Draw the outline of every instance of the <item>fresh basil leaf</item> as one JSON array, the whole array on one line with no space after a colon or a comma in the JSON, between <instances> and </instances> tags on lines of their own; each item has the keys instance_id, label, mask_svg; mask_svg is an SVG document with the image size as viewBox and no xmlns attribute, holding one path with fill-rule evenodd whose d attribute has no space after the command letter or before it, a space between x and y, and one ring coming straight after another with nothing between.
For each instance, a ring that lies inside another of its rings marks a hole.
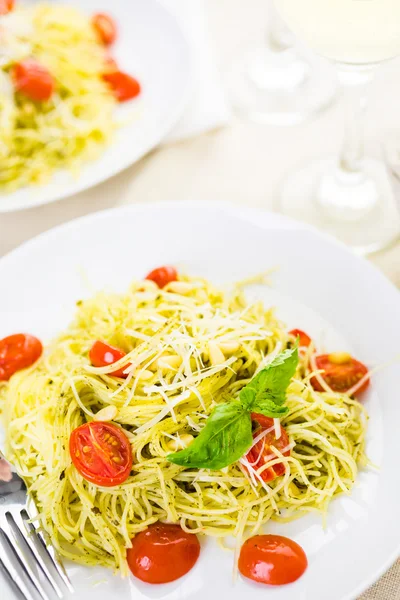
<instances>
[{"instance_id":1,"label":"fresh basil leaf","mask_svg":"<svg viewBox=\"0 0 400 600\"><path fill-rule=\"evenodd\" d=\"M185 449L179 452L168 455L167 459L171 462L185 467L217 470L225 467L240 459L248 450L253 443L251 420L251 412L258 412L270 417L278 418L284 415L288 410L284 405L286 397L286 390L296 370L298 362L298 352L297 345L291 350L287 350L281 353L266 367L262 370L241 390L238 400L216 406L208 419L204 428L193 442Z\"/></svg>"},{"instance_id":2,"label":"fresh basil leaf","mask_svg":"<svg viewBox=\"0 0 400 600\"><path fill-rule=\"evenodd\" d=\"M248 410L252 410L251 406L252 407L254 403L256 395L256 390L252 388L248 385L242 389L240 393L240 401L243 407L247 409Z\"/></svg>"},{"instance_id":3,"label":"fresh basil leaf","mask_svg":"<svg viewBox=\"0 0 400 600\"><path fill-rule=\"evenodd\" d=\"M185 449L167 456L167 460L175 464L187 467L217 470L228 466L241 458L251 446L253 441L250 412L243 407L240 401L234 401L216 406L207 421L205 426L195 440Z\"/></svg>"},{"instance_id":4,"label":"fresh basil leaf","mask_svg":"<svg viewBox=\"0 0 400 600\"><path fill-rule=\"evenodd\" d=\"M286 406L278 405L269 399L257 401L253 404L252 408L252 412L256 413L260 413L266 416L274 418L280 418L284 416L288 412L288 408Z\"/></svg>"},{"instance_id":5,"label":"fresh basil leaf","mask_svg":"<svg viewBox=\"0 0 400 600\"><path fill-rule=\"evenodd\" d=\"M296 370L298 363L298 349L297 344L293 349L282 352L276 356L274 360L257 374L241 391L239 395L240 400L247 409L254 411L256 406L268 400L279 406L284 404L286 397L286 390Z\"/></svg>"}]
</instances>

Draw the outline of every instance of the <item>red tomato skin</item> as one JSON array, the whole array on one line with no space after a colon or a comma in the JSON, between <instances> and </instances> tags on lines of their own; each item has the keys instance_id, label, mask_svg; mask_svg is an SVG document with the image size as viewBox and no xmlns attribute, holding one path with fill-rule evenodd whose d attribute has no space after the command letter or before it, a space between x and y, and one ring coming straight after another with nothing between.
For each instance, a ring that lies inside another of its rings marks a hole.
<instances>
[{"instance_id":1,"label":"red tomato skin","mask_svg":"<svg viewBox=\"0 0 400 600\"><path fill-rule=\"evenodd\" d=\"M8 381L13 374L18 371L31 366L39 359L43 351L42 343L35 337L28 334L16 334L6 337L0 340L0 381Z\"/></svg>"},{"instance_id":2,"label":"red tomato skin","mask_svg":"<svg viewBox=\"0 0 400 600\"><path fill-rule=\"evenodd\" d=\"M256 535L247 540L243 545L241 549L238 566L241 574L245 577L260 583L272 585L284 585L295 581L302 576L308 565L307 557L303 549L297 543L290 539L282 536L274 535Z\"/></svg>"},{"instance_id":3,"label":"red tomato skin","mask_svg":"<svg viewBox=\"0 0 400 600\"><path fill-rule=\"evenodd\" d=\"M171 524L155 523L134 537L132 541L132 548L127 549L127 559L129 567L134 576L147 583L156 584L161 584L170 582L180 578L190 571L196 563L200 553L200 545L196 535L185 532L179 525Z\"/></svg>"},{"instance_id":4,"label":"red tomato skin","mask_svg":"<svg viewBox=\"0 0 400 600\"><path fill-rule=\"evenodd\" d=\"M106 343L98 340L93 345L89 353L89 357L93 366L98 367L106 366L114 363L126 356L125 352ZM129 365L128 363L127 365L108 374L109 375L124 378L128 376L124 371Z\"/></svg>"},{"instance_id":5,"label":"red tomato skin","mask_svg":"<svg viewBox=\"0 0 400 600\"><path fill-rule=\"evenodd\" d=\"M115 20L109 15L105 13L95 13L92 18L92 24L101 41L105 45L110 45L116 40L117 36L117 26Z\"/></svg>"},{"instance_id":6,"label":"red tomato skin","mask_svg":"<svg viewBox=\"0 0 400 600\"><path fill-rule=\"evenodd\" d=\"M6 14L10 12L14 9L15 1L16 0L0 0L0 16Z\"/></svg>"},{"instance_id":7,"label":"red tomato skin","mask_svg":"<svg viewBox=\"0 0 400 600\"><path fill-rule=\"evenodd\" d=\"M326 371L320 374L332 390L341 393L345 393L349 390L363 377L368 373L368 368L362 363L353 358L349 363L341 364L332 363L329 358L329 353L315 357L316 368ZM314 389L321 392L325 391L315 376L309 381ZM367 389L370 384L370 380L368 378L355 395L356 396L361 394Z\"/></svg>"},{"instance_id":8,"label":"red tomato skin","mask_svg":"<svg viewBox=\"0 0 400 600\"><path fill-rule=\"evenodd\" d=\"M260 440L246 455L246 459L251 463L257 462L252 465L255 470L260 469L265 463L264 457L273 454L269 446L273 445L279 450L284 448L290 443L285 429L281 425L281 437L277 441L273 430L264 437L265 443L261 456L260 453L263 447L263 440ZM285 465L282 463L278 463L261 472L260 476L265 482L269 482L285 473ZM251 413L252 421L258 422L263 430L270 429L274 424L273 419L257 413ZM259 428L253 435L254 440L261 432ZM290 455L290 449L283 453L285 457Z\"/></svg>"},{"instance_id":9,"label":"red tomato skin","mask_svg":"<svg viewBox=\"0 0 400 600\"><path fill-rule=\"evenodd\" d=\"M265 429L268 429L274 425L273 419L262 414L258 413L251 413L251 417L252 421L254 421L258 422L261 427Z\"/></svg>"},{"instance_id":10,"label":"red tomato skin","mask_svg":"<svg viewBox=\"0 0 400 600\"><path fill-rule=\"evenodd\" d=\"M131 100L140 94L141 90L140 83L133 77L126 73L119 70L110 70L103 73L103 80L108 83L115 97L120 103Z\"/></svg>"},{"instance_id":11,"label":"red tomato skin","mask_svg":"<svg viewBox=\"0 0 400 600\"><path fill-rule=\"evenodd\" d=\"M129 477L132 467L133 461L130 443L124 432L118 427L111 423L98 421L84 424L73 430L70 436L69 445L70 456L75 467L82 476L88 481L102 487L113 487L122 483ZM101 439L101 433L106 433L110 435L120 443L120 446L116 449L112 446L115 455L124 455L124 459L118 464L107 461L107 454L110 455L107 451L106 444ZM93 447L93 438L97 439L94 451L94 456L88 453L86 464L84 461L85 454L82 447L89 445ZM103 474L93 472L96 470L103 470Z\"/></svg>"},{"instance_id":12,"label":"red tomato skin","mask_svg":"<svg viewBox=\"0 0 400 600\"><path fill-rule=\"evenodd\" d=\"M49 100L53 93L55 86L54 80L48 69L35 60L28 58L14 65L12 72L12 76L15 89L29 98L34 101L45 101Z\"/></svg>"},{"instance_id":13,"label":"red tomato skin","mask_svg":"<svg viewBox=\"0 0 400 600\"><path fill-rule=\"evenodd\" d=\"M170 266L163 266L153 270L147 275L145 279L150 280L156 283L159 288L164 288L169 282L177 281L178 277L177 271L174 267Z\"/></svg>"},{"instance_id":14,"label":"red tomato skin","mask_svg":"<svg viewBox=\"0 0 400 600\"><path fill-rule=\"evenodd\" d=\"M308 334L303 331L299 329L294 329L288 332L295 337L299 337L299 346L302 347L308 347L311 343L311 339L308 335Z\"/></svg>"}]
</instances>

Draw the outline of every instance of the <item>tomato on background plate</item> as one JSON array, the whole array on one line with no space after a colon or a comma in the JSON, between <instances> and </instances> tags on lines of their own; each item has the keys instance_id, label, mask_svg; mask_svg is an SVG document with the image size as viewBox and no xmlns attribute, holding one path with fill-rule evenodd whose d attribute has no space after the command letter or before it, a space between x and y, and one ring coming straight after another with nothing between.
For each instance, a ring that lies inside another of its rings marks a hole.
<instances>
[{"instance_id":1,"label":"tomato on background plate","mask_svg":"<svg viewBox=\"0 0 400 600\"><path fill-rule=\"evenodd\" d=\"M200 553L200 545L196 535L185 532L179 525L171 524L156 523L151 525L144 531L136 535L132 541L132 548L127 549L127 559L129 567L134 576L147 583L160 584L174 581L189 572L196 563Z\"/></svg>"},{"instance_id":2,"label":"tomato on background plate","mask_svg":"<svg viewBox=\"0 0 400 600\"><path fill-rule=\"evenodd\" d=\"M14 9L15 4L15 0L0 0L0 16L6 14L10 12Z\"/></svg>"},{"instance_id":3,"label":"tomato on background plate","mask_svg":"<svg viewBox=\"0 0 400 600\"><path fill-rule=\"evenodd\" d=\"M240 572L243 576L251 579L257 582L272 585L282 585L294 582L304 573L308 565L307 557L302 547L292 540L283 536L275 535L256 535L247 540L243 545L240 553L238 566Z\"/></svg>"},{"instance_id":4,"label":"tomato on background plate","mask_svg":"<svg viewBox=\"0 0 400 600\"><path fill-rule=\"evenodd\" d=\"M117 426L108 422L95 421L84 424L72 431L69 442L69 448L72 461L76 469L87 481L103 487L111 487L121 484L128 478L132 468L132 455L130 443L124 432Z\"/></svg>"},{"instance_id":5,"label":"tomato on background plate","mask_svg":"<svg viewBox=\"0 0 400 600\"><path fill-rule=\"evenodd\" d=\"M95 13L92 18L92 24L99 38L104 45L110 45L116 40L117 36L117 26L115 20L109 15L105 13Z\"/></svg>"},{"instance_id":6,"label":"tomato on background plate","mask_svg":"<svg viewBox=\"0 0 400 600\"><path fill-rule=\"evenodd\" d=\"M333 391L341 393L346 393L364 377L368 372L368 368L362 363L353 358L350 354L343 352L319 355L315 357L315 362L317 369L325 371L320 375L326 382ZM311 380L311 384L316 391L325 391L315 376ZM367 379L354 395L361 394L369 385L370 381Z\"/></svg>"},{"instance_id":7,"label":"tomato on background plate","mask_svg":"<svg viewBox=\"0 0 400 600\"><path fill-rule=\"evenodd\" d=\"M35 363L41 355L43 350L41 342L34 336L27 334L16 334L5 337L0 341L0 381L7 381L15 372L28 367Z\"/></svg>"},{"instance_id":8,"label":"tomato on background plate","mask_svg":"<svg viewBox=\"0 0 400 600\"><path fill-rule=\"evenodd\" d=\"M246 455L246 459L256 471L271 460L274 454L270 446L273 446L280 451L284 450L289 444L289 439L285 429L281 426L281 435L279 439L276 438L274 428L268 433L252 447ZM251 413L252 422L256 422L257 426L253 434L253 440L262 432L274 427L274 420L261 414ZM260 475L262 479L266 482L270 481L285 473L285 465L282 463L278 463L262 471ZM282 453L285 457L290 455L290 450L286 450Z\"/></svg>"},{"instance_id":9,"label":"tomato on background plate","mask_svg":"<svg viewBox=\"0 0 400 600\"><path fill-rule=\"evenodd\" d=\"M177 280L178 276L177 270L171 266L165 266L154 269L145 278L154 282L161 288L165 287L169 283Z\"/></svg>"},{"instance_id":10,"label":"tomato on background plate","mask_svg":"<svg viewBox=\"0 0 400 600\"><path fill-rule=\"evenodd\" d=\"M12 77L14 84L15 90L23 94L34 101L45 101L49 100L53 93L55 86L54 80L48 69L37 61L31 58L28 58L15 64L12 70Z\"/></svg>"},{"instance_id":11,"label":"tomato on background plate","mask_svg":"<svg viewBox=\"0 0 400 600\"><path fill-rule=\"evenodd\" d=\"M124 102L132 99L139 95L141 90L140 83L135 78L128 74L119 70L111 70L103 73L103 78L109 85L116 99L120 102Z\"/></svg>"},{"instance_id":12,"label":"tomato on background plate","mask_svg":"<svg viewBox=\"0 0 400 600\"><path fill-rule=\"evenodd\" d=\"M93 345L89 353L89 357L93 366L98 367L106 366L114 363L126 356L125 352L106 343L98 340ZM109 373L109 375L124 378L128 377L123 371L130 365L126 364L121 368Z\"/></svg>"},{"instance_id":13,"label":"tomato on background plate","mask_svg":"<svg viewBox=\"0 0 400 600\"><path fill-rule=\"evenodd\" d=\"M294 329L290 331L289 330L289 334L299 338L299 346L302 347L308 347L311 343L311 338L303 331L299 329Z\"/></svg>"},{"instance_id":14,"label":"tomato on background plate","mask_svg":"<svg viewBox=\"0 0 400 600\"><path fill-rule=\"evenodd\" d=\"M105 68L101 78L109 85L111 91L117 100L121 103L132 99L139 95L141 91L141 86L137 79L127 73L120 70L115 59L109 55L105 59ZM92 24L100 39L104 45L109 45L113 43L117 36L117 27L115 22L112 17L104 13L98 13L92 16Z\"/></svg>"}]
</instances>

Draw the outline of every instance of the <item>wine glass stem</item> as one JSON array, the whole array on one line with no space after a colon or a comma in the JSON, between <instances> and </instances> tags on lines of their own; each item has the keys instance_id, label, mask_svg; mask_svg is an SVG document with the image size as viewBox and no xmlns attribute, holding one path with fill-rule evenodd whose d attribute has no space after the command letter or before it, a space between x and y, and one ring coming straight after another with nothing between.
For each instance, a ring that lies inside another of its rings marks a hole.
<instances>
[{"instance_id":1,"label":"wine glass stem","mask_svg":"<svg viewBox=\"0 0 400 600\"><path fill-rule=\"evenodd\" d=\"M351 174L360 172L362 161L364 157L364 134L365 116L367 105L367 87L372 77L372 70L352 71L350 67L343 70L339 70L339 76L342 82L345 96L345 123L344 140L341 153L339 160L339 167L341 171Z\"/></svg>"},{"instance_id":2,"label":"wine glass stem","mask_svg":"<svg viewBox=\"0 0 400 600\"><path fill-rule=\"evenodd\" d=\"M283 52L291 48L293 44L292 41L292 36L280 17L277 11L273 0L268 0L269 4L268 11L267 44L271 51L278 52Z\"/></svg>"}]
</instances>

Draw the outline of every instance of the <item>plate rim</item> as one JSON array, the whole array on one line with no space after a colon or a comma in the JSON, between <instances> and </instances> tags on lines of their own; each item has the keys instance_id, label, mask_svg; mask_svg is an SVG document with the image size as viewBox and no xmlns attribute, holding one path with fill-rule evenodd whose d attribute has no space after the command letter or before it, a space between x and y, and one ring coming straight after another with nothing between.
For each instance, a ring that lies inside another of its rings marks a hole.
<instances>
[{"instance_id":1,"label":"plate rim","mask_svg":"<svg viewBox=\"0 0 400 600\"><path fill-rule=\"evenodd\" d=\"M239 219L249 220L256 227L264 229L268 226L263 219L270 219L287 228L296 229L307 231L324 242L339 248L352 258L361 261L377 277L387 286L400 297L400 290L376 265L363 256L355 252L343 242L326 232L320 230L304 222L296 220L274 211L253 206L238 205L228 201L192 198L187 200L176 200L154 201L143 203L134 203L111 207L78 216L51 227L26 240L0 257L0 264L31 244L34 245L47 236L66 228L73 227L78 223L94 220L107 218L111 213L118 213L143 211L166 208L174 209L183 207L196 209L203 208L222 210ZM255 222L256 216L262 216L262 220Z\"/></svg>"},{"instance_id":2,"label":"plate rim","mask_svg":"<svg viewBox=\"0 0 400 600\"><path fill-rule=\"evenodd\" d=\"M277 213L256 207L250 207L239 205L224 201L218 201L194 199L192 200L172 200L131 204L109 208L75 218L48 229L29 239L7 253L0 258L0 269L3 263L18 257L19 253L24 253L62 230L67 230L91 221L100 221L108 218L110 214L130 214L152 212L158 209L164 209L179 210L183 207L189 210L204 209L222 211L240 220L249 220L253 226L262 229L268 229L268 221L277 228L286 228L307 231L323 243L340 248L349 256L361 262L386 288L389 293L394 294L400 299L400 291L384 273L375 265L362 256L358 255L343 243L337 240L332 236L313 227ZM375 569L371 573L364 581L337 600L355 600L381 578L395 563L400 556L400 539L397 546L389 555L386 560Z\"/></svg>"},{"instance_id":3,"label":"plate rim","mask_svg":"<svg viewBox=\"0 0 400 600\"><path fill-rule=\"evenodd\" d=\"M33 204L23 200L18 206L9 206L3 207L1 203L1 196L5 197L9 194L5 192L0 192L0 214L9 214L32 209L57 202L95 188L115 177L143 159L154 149L158 147L166 138L178 122L188 104L193 87L194 78L193 74L194 56L194 50L192 45L189 40L189 36L179 20L172 11L168 8L163 0L153 0L153 2L173 20L178 31L187 50L189 65L187 77L180 100L174 107L165 123L161 134L156 134L151 137L138 157L131 160L120 160L118 164L111 170L109 174L92 183L82 184L79 183L79 178L75 185L71 184L71 189L62 190L49 199L44 197ZM29 189L33 186L23 186L23 189ZM62 172L62 169L58 169L54 174ZM86 165L81 166L84 169Z\"/></svg>"}]
</instances>

